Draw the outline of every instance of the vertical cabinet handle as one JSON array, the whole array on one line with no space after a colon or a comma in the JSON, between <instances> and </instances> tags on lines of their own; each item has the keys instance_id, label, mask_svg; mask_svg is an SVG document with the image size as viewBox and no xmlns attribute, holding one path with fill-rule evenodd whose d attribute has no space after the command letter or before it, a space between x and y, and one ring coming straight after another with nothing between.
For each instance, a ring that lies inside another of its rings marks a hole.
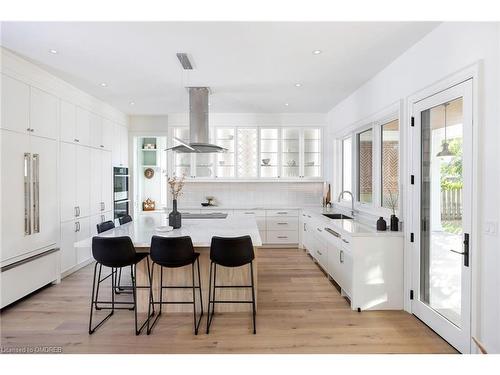
<instances>
[{"instance_id":1,"label":"vertical cabinet handle","mask_svg":"<svg viewBox=\"0 0 500 375\"><path fill-rule=\"evenodd\" d=\"M80 224L79 222L75 222L75 232L78 232L80 229Z\"/></svg>"},{"instance_id":2,"label":"vertical cabinet handle","mask_svg":"<svg viewBox=\"0 0 500 375\"><path fill-rule=\"evenodd\" d=\"M340 255L339 253L340 257L340 263L344 263L344 254L343 250L340 250Z\"/></svg>"},{"instance_id":3,"label":"vertical cabinet handle","mask_svg":"<svg viewBox=\"0 0 500 375\"><path fill-rule=\"evenodd\" d=\"M40 212L39 189L39 161L40 157L39 154L33 154L32 160L33 168L32 182L33 190L33 233L40 233Z\"/></svg>"},{"instance_id":4,"label":"vertical cabinet handle","mask_svg":"<svg viewBox=\"0 0 500 375\"><path fill-rule=\"evenodd\" d=\"M31 182L30 184L31 176L31 153L24 153L24 212L24 227L25 235L31 235Z\"/></svg>"},{"instance_id":5,"label":"vertical cabinet handle","mask_svg":"<svg viewBox=\"0 0 500 375\"><path fill-rule=\"evenodd\" d=\"M105 216L103 215L101 215L101 222L104 222L105 220Z\"/></svg>"}]
</instances>

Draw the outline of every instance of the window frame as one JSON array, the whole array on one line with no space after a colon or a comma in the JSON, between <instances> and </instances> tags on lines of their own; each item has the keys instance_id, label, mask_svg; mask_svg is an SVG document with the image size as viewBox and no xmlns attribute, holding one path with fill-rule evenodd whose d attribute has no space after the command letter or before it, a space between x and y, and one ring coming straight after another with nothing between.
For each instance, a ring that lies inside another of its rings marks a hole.
<instances>
[{"instance_id":1,"label":"window frame","mask_svg":"<svg viewBox=\"0 0 500 375\"><path fill-rule=\"evenodd\" d=\"M401 197L403 168L405 168L402 156L402 152L404 140L404 130L401 125L402 121L403 104L399 101L383 111L381 111L365 120L357 122L350 126L336 137L337 145L335 155L337 155L337 160L336 164L341 172L340 177L341 181L335 184L339 193L344 190L343 183L344 170L343 159L343 141L348 138L352 138L352 163L351 184L353 191L355 209L363 213L375 216L380 216L389 217L392 213L392 209L382 206L382 138L382 126L397 119L399 123L399 151L398 155L399 159L398 174L398 208L395 215L401 216L403 210ZM372 203L367 203L359 202L358 195L359 178L358 141L358 135L371 128L372 130L372 138L373 142L372 153ZM350 197L343 197L340 201L340 205L347 208L351 205Z\"/></svg>"},{"instance_id":2,"label":"window frame","mask_svg":"<svg viewBox=\"0 0 500 375\"><path fill-rule=\"evenodd\" d=\"M396 214L398 214L401 210L401 166L402 168L401 149L402 133L401 122L398 116L392 116L381 120L378 125L380 133L379 146L379 158L380 156L379 164L380 172L378 178L380 185L379 195L380 205L381 210L388 210L392 213L392 209L388 207L383 207L383 141L384 143L383 134L383 127L388 124L394 121L398 121L398 178L397 176L398 184L398 194Z\"/></svg>"}]
</instances>

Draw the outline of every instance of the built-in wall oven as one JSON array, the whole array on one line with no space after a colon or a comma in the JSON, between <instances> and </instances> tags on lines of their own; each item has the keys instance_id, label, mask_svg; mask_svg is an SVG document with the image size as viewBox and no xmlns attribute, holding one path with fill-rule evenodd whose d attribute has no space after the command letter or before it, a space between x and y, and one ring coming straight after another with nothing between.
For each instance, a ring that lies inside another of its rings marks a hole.
<instances>
[{"instance_id":1,"label":"built-in wall oven","mask_svg":"<svg viewBox=\"0 0 500 375\"><path fill-rule=\"evenodd\" d=\"M129 194L129 177L128 168L118 167L114 167L114 217L115 219L129 214L130 203Z\"/></svg>"}]
</instances>

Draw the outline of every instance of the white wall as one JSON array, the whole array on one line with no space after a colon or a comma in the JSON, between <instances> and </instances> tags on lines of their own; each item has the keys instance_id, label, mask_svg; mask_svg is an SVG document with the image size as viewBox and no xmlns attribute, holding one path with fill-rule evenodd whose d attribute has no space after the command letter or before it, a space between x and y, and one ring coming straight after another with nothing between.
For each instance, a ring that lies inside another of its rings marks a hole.
<instances>
[{"instance_id":1,"label":"white wall","mask_svg":"<svg viewBox=\"0 0 500 375\"><path fill-rule=\"evenodd\" d=\"M498 223L500 212L500 155L499 151L500 135L499 127L500 113L500 23L443 23L347 98L332 109L328 114L329 131L333 134L340 134L342 130L397 102L402 99L406 100L409 96L479 61L481 67L480 76L478 112L479 116L479 162L478 186L479 202L479 220L478 227L479 245L477 250L480 261L475 270L479 276L479 294L477 298L476 310L472 315L477 317L473 322L473 334L482 341L490 352L500 352L500 263L500 242L498 233L495 235L485 234L485 223L489 222ZM403 112L402 121L402 130L406 126L403 121L407 117Z\"/></svg>"}]
</instances>

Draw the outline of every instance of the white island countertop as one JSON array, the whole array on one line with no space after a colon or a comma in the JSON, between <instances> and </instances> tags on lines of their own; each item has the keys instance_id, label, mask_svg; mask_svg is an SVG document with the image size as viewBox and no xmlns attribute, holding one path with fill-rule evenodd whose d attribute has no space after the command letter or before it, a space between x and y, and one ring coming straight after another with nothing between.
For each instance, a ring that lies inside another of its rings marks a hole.
<instances>
[{"instance_id":1,"label":"white island countertop","mask_svg":"<svg viewBox=\"0 0 500 375\"><path fill-rule=\"evenodd\" d=\"M171 237L190 236L192 240L194 247L210 247L212 236L229 237L235 237L249 235L252 240L253 246L258 247L262 246L262 242L256 222L255 218L251 217L229 215L224 219L182 219L182 227L169 232L157 231L156 228L168 225L168 218L166 214L161 215L157 214L148 215L144 214L139 216L129 223L121 225L115 228L99 234L100 237L113 237L126 236L130 237L135 247L140 248L149 248L151 241L152 235ZM86 247L91 246L91 237L77 243L75 247Z\"/></svg>"}]
</instances>

